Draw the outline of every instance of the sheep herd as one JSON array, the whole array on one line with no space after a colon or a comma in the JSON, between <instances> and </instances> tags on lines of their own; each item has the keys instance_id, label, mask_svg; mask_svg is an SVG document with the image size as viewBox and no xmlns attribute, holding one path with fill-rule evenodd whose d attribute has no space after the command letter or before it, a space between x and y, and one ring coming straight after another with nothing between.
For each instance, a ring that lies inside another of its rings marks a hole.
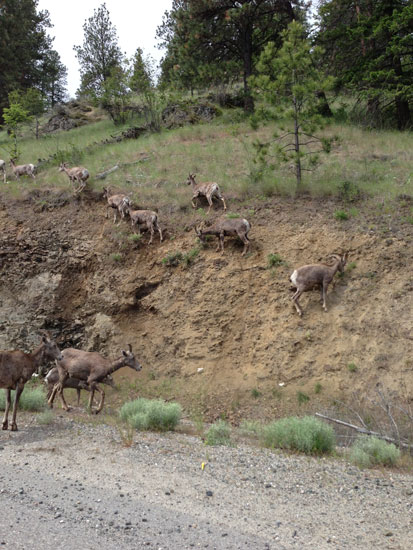
<instances>
[{"instance_id":1,"label":"sheep herd","mask_svg":"<svg viewBox=\"0 0 413 550\"><path fill-rule=\"evenodd\" d=\"M101 397L96 413L102 410L105 393L98 383L113 385L111 374L125 365L138 372L142 368L132 352L130 344L127 351L123 350L119 358L112 362L96 352L88 352L71 348L60 351L57 344L44 332L40 345L31 354L20 351L0 351L0 388L6 389L6 404L2 427L3 431L8 429L8 416L11 403L11 390L16 390L10 429L17 430L16 417L18 403L25 384L42 363L48 360L55 361L57 366L48 373L46 380L48 387L48 403L52 408L55 397L59 396L65 410L69 409L64 398L63 391L66 386L77 389L79 395L81 388L90 391L89 407L92 411L93 397L96 390ZM343 272L348 258L348 252L341 254L331 254L332 265L318 264L306 265L295 269L290 278L292 286L296 291L291 298L299 316L303 313L298 300L302 293L316 288L320 288L323 308L327 312L326 299L327 289L337 271ZM137 229L140 235L140 227L144 225L150 234L148 245L152 243L156 229L162 241L163 235L156 212L149 210L134 210L129 196L122 193L111 193L110 188L106 187L103 192L107 202L106 217L111 208L114 212L114 224L129 216L133 228ZM218 239L218 250L224 251L224 236L237 236L244 244L242 256L248 252L250 244L248 236L251 226L247 219L224 217L205 229L202 225L195 228L196 234L202 243L208 235L215 235ZM192 186L192 207L196 207L195 199L202 196L206 197L209 205L208 213L213 205L213 198L221 200L225 212L227 206L218 184L214 182L196 183L195 174L189 174L186 184ZM66 163L62 163L58 170L66 172L77 193L83 190L89 177L88 169L81 167L69 168ZM11 166L17 178L24 175L34 178L35 167L31 164L17 166L11 159ZM0 168L6 181L5 161L0 160Z\"/></svg>"}]
</instances>

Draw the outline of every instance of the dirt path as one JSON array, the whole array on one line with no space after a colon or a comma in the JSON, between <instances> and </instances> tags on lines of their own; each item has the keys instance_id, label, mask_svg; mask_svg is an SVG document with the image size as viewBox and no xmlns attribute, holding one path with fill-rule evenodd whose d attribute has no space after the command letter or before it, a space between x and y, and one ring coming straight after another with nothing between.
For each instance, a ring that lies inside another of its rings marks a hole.
<instances>
[{"instance_id":1,"label":"dirt path","mask_svg":"<svg viewBox=\"0 0 413 550\"><path fill-rule=\"evenodd\" d=\"M49 427L26 423L22 414L19 433L0 432L0 546L16 550L146 548L178 550L189 548L230 549L246 548L261 549L391 549L406 550L411 547L413 491L413 478L388 472L362 471L339 460L289 456L248 446L226 447L206 447L199 438L182 434L136 434L131 448L123 446L117 429L107 426L78 423L67 417L57 417Z\"/></svg>"}]
</instances>

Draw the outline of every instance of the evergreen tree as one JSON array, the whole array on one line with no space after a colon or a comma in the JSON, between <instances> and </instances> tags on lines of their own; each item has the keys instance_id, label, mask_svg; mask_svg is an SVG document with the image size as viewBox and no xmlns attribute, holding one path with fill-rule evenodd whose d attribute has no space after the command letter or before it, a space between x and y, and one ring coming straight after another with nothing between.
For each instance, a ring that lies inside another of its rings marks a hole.
<instances>
[{"instance_id":1,"label":"evergreen tree","mask_svg":"<svg viewBox=\"0 0 413 550\"><path fill-rule=\"evenodd\" d=\"M118 41L116 29L112 24L110 20L110 15L104 2L100 7L94 10L94 15L83 24L84 36L83 46L73 46L80 65L81 79L80 93L89 94L95 97L100 98L104 92L104 83L111 75L114 68L122 66L123 55L118 45Z\"/></svg>"},{"instance_id":2,"label":"evergreen tree","mask_svg":"<svg viewBox=\"0 0 413 550\"><path fill-rule=\"evenodd\" d=\"M332 141L318 137L313 133L323 125L323 120L318 111L319 102L318 93L332 87L332 78L323 78L322 74L317 68L316 58L320 52L314 48L306 37L304 26L294 20L282 34L283 42L282 47L277 51L276 45L271 42L264 49L257 65L257 76L251 78L251 83L262 98L273 106L270 112L263 110L255 115L253 120L256 124L261 117L266 118L271 113L282 123L282 134L275 133L272 140L266 143L257 143L260 161L265 162L269 153L282 162L294 165L298 190L301 186L303 170L312 170L317 164L320 151L329 152Z\"/></svg>"},{"instance_id":3,"label":"evergreen tree","mask_svg":"<svg viewBox=\"0 0 413 550\"><path fill-rule=\"evenodd\" d=\"M302 6L299 0L214 0L174 0L172 10L166 13L162 25L158 28L157 35L167 49L167 57L173 58L167 64L164 59L163 67L171 71L166 78L173 80L174 74L195 83L203 80L210 82L211 75L218 73L221 79L226 77L230 79L237 75L242 74L244 94L244 107L247 111L253 109L253 103L249 88L248 79L252 75L254 60L259 54L266 43L271 40L279 44L280 31L294 18L294 7Z\"/></svg>"},{"instance_id":4,"label":"evergreen tree","mask_svg":"<svg viewBox=\"0 0 413 550\"><path fill-rule=\"evenodd\" d=\"M42 89L42 82L44 78L43 69L43 64L51 50L52 41L47 34L47 30L51 25L48 11L37 12L38 0L0 0L0 115L8 103L8 94L14 90L23 90L31 88Z\"/></svg>"},{"instance_id":5,"label":"evergreen tree","mask_svg":"<svg viewBox=\"0 0 413 550\"><path fill-rule=\"evenodd\" d=\"M409 0L324 0L320 3L319 16L319 27L317 40L325 50L324 63L328 71L338 78L338 83L343 87L365 96L367 108L372 116L379 119L387 112L392 109L399 130L411 127L412 123L411 107L413 100L413 3Z\"/></svg>"},{"instance_id":6,"label":"evergreen tree","mask_svg":"<svg viewBox=\"0 0 413 550\"><path fill-rule=\"evenodd\" d=\"M42 94L46 97L49 105L53 107L57 103L63 102L66 98L67 74L67 68L62 63L59 55L57 51L52 49L47 52L41 64L41 84L40 86Z\"/></svg>"}]
</instances>

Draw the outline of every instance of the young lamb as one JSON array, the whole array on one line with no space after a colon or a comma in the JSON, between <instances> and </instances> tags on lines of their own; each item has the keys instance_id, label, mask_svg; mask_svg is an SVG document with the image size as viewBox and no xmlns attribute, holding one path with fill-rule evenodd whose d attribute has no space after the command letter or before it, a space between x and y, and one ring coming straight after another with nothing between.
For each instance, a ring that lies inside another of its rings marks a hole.
<instances>
[{"instance_id":1,"label":"young lamb","mask_svg":"<svg viewBox=\"0 0 413 550\"><path fill-rule=\"evenodd\" d=\"M189 174L188 178L186 182L187 185L192 185L193 193L192 200L192 204L193 208L196 208L196 203L195 205L194 199L201 196L206 196L209 206L208 213L213 205L212 198L216 197L222 201L224 206L224 211L227 209L224 197L223 196L220 191L218 184L214 182L196 183L195 178L195 174Z\"/></svg>"},{"instance_id":2,"label":"young lamb","mask_svg":"<svg viewBox=\"0 0 413 550\"><path fill-rule=\"evenodd\" d=\"M63 388L71 388L76 389L77 393L77 407L80 403L80 394L82 389L89 391L93 391L85 382L80 380L76 378L68 377L64 382ZM59 382L59 376L58 367L53 367L47 374L44 379L47 386L47 400L49 400L53 391L54 386ZM101 383L114 387L114 383L112 375L108 375L101 381ZM64 398L63 396L62 403L62 408L63 406ZM62 397L63 395L63 389L62 391ZM93 394L92 396L92 402L93 400Z\"/></svg>"},{"instance_id":3,"label":"young lamb","mask_svg":"<svg viewBox=\"0 0 413 550\"><path fill-rule=\"evenodd\" d=\"M205 229L195 228L196 234L204 244L206 235L216 235L219 240L216 251L222 250L222 254L224 251L224 236L238 236L244 244L242 255L243 257L249 249L250 243L248 236L248 232L250 231L251 227L250 223L244 218L223 218L211 226Z\"/></svg>"},{"instance_id":4,"label":"young lamb","mask_svg":"<svg viewBox=\"0 0 413 550\"><path fill-rule=\"evenodd\" d=\"M35 166L32 164L16 165L14 159L10 159L10 164L12 168L12 170L18 181L20 178L20 176L25 175L29 176L35 179Z\"/></svg>"},{"instance_id":5,"label":"young lamb","mask_svg":"<svg viewBox=\"0 0 413 550\"><path fill-rule=\"evenodd\" d=\"M140 226L144 224L150 232L150 239L148 245L152 244L155 229L159 232L160 238L160 242L164 241L162 231L158 223L158 216L156 212L148 210L132 210L128 204L124 203L123 206L121 204L121 209L124 214L130 216L132 228L137 227L139 236L140 234Z\"/></svg>"},{"instance_id":6,"label":"young lamb","mask_svg":"<svg viewBox=\"0 0 413 550\"><path fill-rule=\"evenodd\" d=\"M324 310L327 311L326 300L327 289L337 271L343 273L348 257L348 251L342 255L334 254L329 256L334 259L334 263L330 266L323 264L306 265L294 270L290 278L292 284L296 291L292 298L295 307L299 315L302 316L302 309L298 302L298 299L302 293L317 288L321 288L321 296Z\"/></svg>"}]
</instances>

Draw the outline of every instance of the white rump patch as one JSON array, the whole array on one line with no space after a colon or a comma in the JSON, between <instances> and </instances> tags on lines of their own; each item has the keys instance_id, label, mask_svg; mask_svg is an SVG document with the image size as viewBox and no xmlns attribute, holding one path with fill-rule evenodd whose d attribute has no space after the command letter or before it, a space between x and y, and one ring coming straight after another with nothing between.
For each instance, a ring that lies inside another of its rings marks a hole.
<instances>
[{"instance_id":1,"label":"white rump patch","mask_svg":"<svg viewBox=\"0 0 413 550\"><path fill-rule=\"evenodd\" d=\"M297 279L298 273L295 269L290 278L291 283L297 287Z\"/></svg>"}]
</instances>

